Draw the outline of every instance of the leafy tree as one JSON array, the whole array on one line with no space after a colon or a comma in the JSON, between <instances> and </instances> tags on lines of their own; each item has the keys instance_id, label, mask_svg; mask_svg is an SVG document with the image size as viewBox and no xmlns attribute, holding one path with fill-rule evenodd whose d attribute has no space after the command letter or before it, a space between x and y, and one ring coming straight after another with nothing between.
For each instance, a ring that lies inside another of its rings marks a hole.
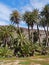
<instances>
[{"instance_id":1,"label":"leafy tree","mask_svg":"<svg viewBox=\"0 0 49 65\"><path fill-rule=\"evenodd\" d=\"M44 31L47 38L47 35L46 28L45 28L47 23L45 19L45 17L41 17L40 26L44 28ZM44 44L48 45L46 43L46 38L42 41L44 41Z\"/></svg>"},{"instance_id":2,"label":"leafy tree","mask_svg":"<svg viewBox=\"0 0 49 65\"><path fill-rule=\"evenodd\" d=\"M39 46L40 44L40 34L39 29L40 17L39 11L36 9L33 10L34 16L34 24L38 25L37 26L38 38L39 36L38 40L39 38Z\"/></svg>"},{"instance_id":3,"label":"leafy tree","mask_svg":"<svg viewBox=\"0 0 49 65\"><path fill-rule=\"evenodd\" d=\"M33 42L33 31L34 21L35 23L34 18L34 13L32 11L30 14L30 18L29 16L30 20L30 24L29 24L31 28L32 32L31 31L32 37L31 41Z\"/></svg>"},{"instance_id":4,"label":"leafy tree","mask_svg":"<svg viewBox=\"0 0 49 65\"><path fill-rule=\"evenodd\" d=\"M21 56L28 56L31 51L32 55L33 53L32 54L33 49L32 45L29 40L28 41L23 33L19 33L17 37L14 42L14 55Z\"/></svg>"},{"instance_id":5,"label":"leafy tree","mask_svg":"<svg viewBox=\"0 0 49 65\"><path fill-rule=\"evenodd\" d=\"M19 24L20 16L19 12L16 10L14 11L13 11L10 17L11 22L15 24L17 24L18 29L19 28Z\"/></svg>"},{"instance_id":6,"label":"leafy tree","mask_svg":"<svg viewBox=\"0 0 49 65\"><path fill-rule=\"evenodd\" d=\"M11 45L9 44L12 36L12 31L11 33L8 27L4 27L4 26L0 28L0 40L1 38L3 45L4 43L4 47L7 45Z\"/></svg>"},{"instance_id":7,"label":"leafy tree","mask_svg":"<svg viewBox=\"0 0 49 65\"><path fill-rule=\"evenodd\" d=\"M46 35L46 28L45 30L46 24L46 22L45 17L41 17L40 24L40 26L44 28L45 33Z\"/></svg>"},{"instance_id":8,"label":"leafy tree","mask_svg":"<svg viewBox=\"0 0 49 65\"><path fill-rule=\"evenodd\" d=\"M47 41L46 42L46 46L48 46L48 32L49 20L49 4L45 5L45 7L43 9L41 13L42 17L45 17L45 20L47 29L47 33L46 37Z\"/></svg>"},{"instance_id":9,"label":"leafy tree","mask_svg":"<svg viewBox=\"0 0 49 65\"><path fill-rule=\"evenodd\" d=\"M23 19L26 23L28 27L28 31L29 41L30 39L30 28L29 30L30 26L30 19L31 21L30 17L30 13L32 12L25 12L23 16Z\"/></svg>"}]
</instances>

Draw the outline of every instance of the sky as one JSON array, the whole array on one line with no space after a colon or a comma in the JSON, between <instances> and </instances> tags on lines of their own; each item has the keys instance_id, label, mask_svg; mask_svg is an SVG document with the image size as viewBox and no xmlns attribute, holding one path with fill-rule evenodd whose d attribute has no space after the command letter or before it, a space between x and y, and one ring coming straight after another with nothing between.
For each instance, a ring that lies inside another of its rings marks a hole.
<instances>
[{"instance_id":1,"label":"sky","mask_svg":"<svg viewBox=\"0 0 49 65\"><path fill-rule=\"evenodd\" d=\"M10 14L11 14L13 10L18 10L21 14L25 12L26 11L31 11L35 8L39 9L40 10L47 4L49 4L49 0L0 0L0 25L7 25L11 24L10 18ZM26 27L26 24L22 21L21 20L20 26L25 27Z\"/></svg>"}]
</instances>

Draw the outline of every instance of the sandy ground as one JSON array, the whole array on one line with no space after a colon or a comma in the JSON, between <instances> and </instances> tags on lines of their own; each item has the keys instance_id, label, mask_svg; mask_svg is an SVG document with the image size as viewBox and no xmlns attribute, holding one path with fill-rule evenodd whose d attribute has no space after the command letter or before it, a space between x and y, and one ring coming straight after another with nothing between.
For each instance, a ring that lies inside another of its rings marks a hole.
<instances>
[{"instance_id":1,"label":"sandy ground","mask_svg":"<svg viewBox=\"0 0 49 65\"><path fill-rule=\"evenodd\" d=\"M18 60L10 61L12 60L7 60L5 61L0 61L0 65L20 65L22 64L18 64L22 61L24 62L26 60ZM49 58L45 59L40 58L42 59L38 58L36 59L32 59L30 60L35 60L42 61L49 60ZM29 65L42 65L40 64L36 64L33 62Z\"/></svg>"}]
</instances>

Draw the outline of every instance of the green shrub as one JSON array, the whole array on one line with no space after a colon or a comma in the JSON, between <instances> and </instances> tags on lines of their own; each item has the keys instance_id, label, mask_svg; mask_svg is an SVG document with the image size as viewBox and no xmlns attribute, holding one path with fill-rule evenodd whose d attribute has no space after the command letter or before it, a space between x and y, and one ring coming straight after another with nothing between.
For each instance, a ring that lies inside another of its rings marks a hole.
<instances>
[{"instance_id":1,"label":"green shrub","mask_svg":"<svg viewBox=\"0 0 49 65\"><path fill-rule=\"evenodd\" d=\"M9 57L13 55L13 51L8 48L9 47L1 47L0 50L0 56L5 57Z\"/></svg>"}]
</instances>

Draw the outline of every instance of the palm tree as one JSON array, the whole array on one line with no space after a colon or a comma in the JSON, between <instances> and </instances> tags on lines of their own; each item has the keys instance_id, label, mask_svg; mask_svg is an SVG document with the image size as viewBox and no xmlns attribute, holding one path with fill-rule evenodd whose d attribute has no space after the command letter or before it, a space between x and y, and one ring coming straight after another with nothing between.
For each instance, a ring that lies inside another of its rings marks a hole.
<instances>
[{"instance_id":1,"label":"palm tree","mask_svg":"<svg viewBox=\"0 0 49 65\"><path fill-rule=\"evenodd\" d=\"M12 34L9 29L8 27L4 27L4 26L0 28L0 37L3 43L3 45L4 47L11 44L9 44L9 43L11 39L12 35Z\"/></svg>"},{"instance_id":2,"label":"palm tree","mask_svg":"<svg viewBox=\"0 0 49 65\"><path fill-rule=\"evenodd\" d=\"M23 56L27 55L28 52L29 54L28 46L30 46L30 43L26 37L23 33L19 33L17 36L17 38L15 40L14 45L15 43L14 48L15 48L14 51L14 55L17 55L19 51L21 54L21 55L25 55Z\"/></svg>"},{"instance_id":3,"label":"palm tree","mask_svg":"<svg viewBox=\"0 0 49 65\"><path fill-rule=\"evenodd\" d=\"M46 25L46 21L45 17L41 17L40 24L40 26L44 28L45 34L46 32L46 28L45 30Z\"/></svg>"},{"instance_id":4,"label":"palm tree","mask_svg":"<svg viewBox=\"0 0 49 65\"><path fill-rule=\"evenodd\" d=\"M46 39L47 39L46 42L46 46L48 46L48 32L49 20L49 4L45 5L45 6L41 13L42 16L45 17L45 20L47 28L47 32Z\"/></svg>"},{"instance_id":5,"label":"palm tree","mask_svg":"<svg viewBox=\"0 0 49 65\"><path fill-rule=\"evenodd\" d=\"M16 10L14 11L13 11L10 17L10 19L13 24L17 24L18 29L19 28L19 24L20 16L18 11Z\"/></svg>"},{"instance_id":6,"label":"palm tree","mask_svg":"<svg viewBox=\"0 0 49 65\"><path fill-rule=\"evenodd\" d=\"M33 11L30 13L30 18L29 16L30 20L30 23L29 24L32 30L31 34L32 36L32 43L33 41L33 28L35 20L34 21L35 15Z\"/></svg>"},{"instance_id":7,"label":"palm tree","mask_svg":"<svg viewBox=\"0 0 49 65\"><path fill-rule=\"evenodd\" d=\"M46 27L47 25L46 18L42 16L41 18L40 25L40 26L44 28L45 35L46 35L43 41L43 44L44 42L47 48L47 34Z\"/></svg>"},{"instance_id":8,"label":"palm tree","mask_svg":"<svg viewBox=\"0 0 49 65\"><path fill-rule=\"evenodd\" d=\"M26 23L28 27L28 31L29 41L30 39L30 13L32 12L25 12L23 16L23 19Z\"/></svg>"},{"instance_id":9,"label":"palm tree","mask_svg":"<svg viewBox=\"0 0 49 65\"><path fill-rule=\"evenodd\" d=\"M34 17L35 17L33 12L25 12L24 16L23 17L24 21L26 22L28 26L28 29L29 41L30 39L33 43L33 29L34 21ZM30 38L30 28L29 30L30 26L32 30L31 36L32 34L32 41Z\"/></svg>"},{"instance_id":10,"label":"palm tree","mask_svg":"<svg viewBox=\"0 0 49 65\"><path fill-rule=\"evenodd\" d=\"M39 39L39 46L40 44L40 35L39 28L40 18L39 11L36 9L33 10L34 16L34 22L37 26L37 30Z\"/></svg>"},{"instance_id":11,"label":"palm tree","mask_svg":"<svg viewBox=\"0 0 49 65\"><path fill-rule=\"evenodd\" d=\"M40 24L40 26L44 28L45 35L47 36L47 33L45 27L46 27L46 23L47 23L45 19L45 17L41 17ZM45 40L46 40L46 39L45 38ZM47 47L47 44L46 45Z\"/></svg>"}]
</instances>

